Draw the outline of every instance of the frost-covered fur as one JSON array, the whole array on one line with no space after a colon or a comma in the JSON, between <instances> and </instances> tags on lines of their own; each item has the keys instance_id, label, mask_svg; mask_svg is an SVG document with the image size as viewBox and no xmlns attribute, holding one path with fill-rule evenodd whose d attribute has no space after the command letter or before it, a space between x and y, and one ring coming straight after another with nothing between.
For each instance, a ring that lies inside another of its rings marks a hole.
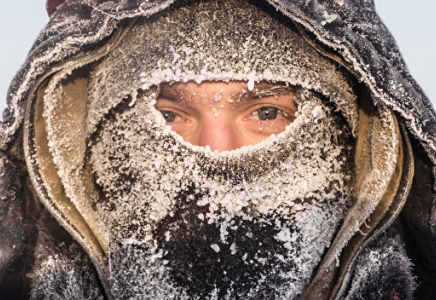
<instances>
[{"instance_id":1,"label":"frost-covered fur","mask_svg":"<svg viewBox=\"0 0 436 300\"><path fill-rule=\"evenodd\" d=\"M31 297L32 300L86 300L104 300L104 295L98 282L97 275L92 264L80 246L75 243L68 245L64 242L58 242L42 230L40 230L35 255L37 259L34 268L34 276L32 284Z\"/></svg>"},{"instance_id":2,"label":"frost-covered fur","mask_svg":"<svg viewBox=\"0 0 436 300\"><path fill-rule=\"evenodd\" d=\"M352 191L352 165L350 153L350 132L337 115L312 93L302 90L296 97L299 107L298 117L285 131L254 146L247 146L237 150L219 153L185 143L163 123L163 119L153 107L155 94L138 99L133 107L114 114L103 124L96 143L92 148L92 164L104 196L96 206L96 214L105 230L106 242L109 246L108 263L115 297L121 299L292 299L301 295L322 255L331 242L333 235L351 203Z\"/></svg>"},{"instance_id":3,"label":"frost-covered fur","mask_svg":"<svg viewBox=\"0 0 436 300\"><path fill-rule=\"evenodd\" d=\"M384 234L367 247L359 257L352 279L352 283L345 300L377 300L384 299L388 300L405 299L413 299L413 293L416 288L415 280L411 274L412 265L404 250L403 242L398 234L391 232Z\"/></svg>"}]
</instances>

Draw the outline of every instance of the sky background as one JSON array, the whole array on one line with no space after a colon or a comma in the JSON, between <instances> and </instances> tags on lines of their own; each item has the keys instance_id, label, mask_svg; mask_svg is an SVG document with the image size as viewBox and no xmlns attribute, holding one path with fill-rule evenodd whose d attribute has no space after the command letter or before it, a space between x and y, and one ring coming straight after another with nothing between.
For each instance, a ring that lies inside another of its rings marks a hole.
<instances>
[{"instance_id":1,"label":"sky background","mask_svg":"<svg viewBox=\"0 0 436 300\"><path fill-rule=\"evenodd\" d=\"M432 102L436 107L436 23L433 19L436 8L436 0L375 0L376 8L382 19L394 35L411 73L416 79ZM9 85L18 69L24 61L39 32L49 20L45 8L45 0L2 0L0 15L0 113L6 108L6 96Z\"/></svg>"}]
</instances>

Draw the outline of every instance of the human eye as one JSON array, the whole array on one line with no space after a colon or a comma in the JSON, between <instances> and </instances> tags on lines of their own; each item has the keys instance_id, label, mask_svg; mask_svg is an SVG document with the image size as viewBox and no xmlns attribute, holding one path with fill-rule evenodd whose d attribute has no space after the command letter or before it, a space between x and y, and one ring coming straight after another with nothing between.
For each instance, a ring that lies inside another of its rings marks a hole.
<instances>
[{"instance_id":1,"label":"human eye","mask_svg":"<svg viewBox=\"0 0 436 300\"><path fill-rule=\"evenodd\" d=\"M175 112L167 110L161 110L160 112L163 116L163 117L166 122L166 123L170 123L177 122L182 120L182 117L178 114Z\"/></svg>"},{"instance_id":2,"label":"human eye","mask_svg":"<svg viewBox=\"0 0 436 300\"><path fill-rule=\"evenodd\" d=\"M275 120L278 118L283 117L287 119L292 120L293 118L292 116L281 109L280 109L276 107L268 106L264 106L253 111L249 116L250 119L257 119L261 121L270 121Z\"/></svg>"},{"instance_id":3,"label":"human eye","mask_svg":"<svg viewBox=\"0 0 436 300\"><path fill-rule=\"evenodd\" d=\"M162 115L164 119L167 124L178 123L178 124L183 122L186 121L186 115L184 112L183 107L176 102L174 101L163 98L158 98L155 107Z\"/></svg>"}]
</instances>

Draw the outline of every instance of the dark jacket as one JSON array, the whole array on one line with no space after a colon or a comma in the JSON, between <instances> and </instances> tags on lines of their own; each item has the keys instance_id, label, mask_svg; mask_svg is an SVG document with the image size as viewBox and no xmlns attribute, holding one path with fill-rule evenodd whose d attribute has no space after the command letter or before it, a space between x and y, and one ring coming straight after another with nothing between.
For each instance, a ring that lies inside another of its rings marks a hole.
<instances>
[{"instance_id":1,"label":"dark jacket","mask_svg":"<svg viewBox=\"0 0 436 300\"><path fill-rule=\"evenodd\" d=\"M359 81L360 128L356 150L357 180L358 194L362 189L376 190L378 182L364 183L372 172L384 170L387 157L382 138L390 134L400 144L395 150L397 157L394 171L385 178L386 184L372 214L361 221L358 206L344 223L331 247L315 273L305 295L305 299L436 299L436 206L434 184L436 156L436 116L431 104L418 85L410 75L393 38L376 13L374 4L371 0L327 1L288 1L272 0L258 5L281 11L298 29L300 34L321 53L349 71ZM38 38L25 63L15 78L9 90L8 105L0 131L0 187L1 191L0 214L0 299L26 299L31 289L35 299L56 299L56 293L72 299L84 299L111 298L106 271L102 266L104 254L97 237L66 196L44 143L47 135L38 126L42 121L38 100L43 96L49 80L79 70L65 85L77 98L85 82L81 73L87 73L87 66L108 54L136 18L152 16L181 1L151 1L133 0L119 1L82 0L67 2L60 6ZM55 254L59 264L59 283L49 287L36 286L34 269L43 268L38 259L44 255ZM72 258L72 270L81 270L69 275L68 282L85 282L89 289L80 291L64 284L69 265L62 266L62 261ZM393 127L387 129L374 113L375 107L387 110L395 121ZM73 113L87 108L70 106L66 102L66 110ZM81 145L73 144L69 155L76 156ZM394 240L390 236L400 236L405 242L405 255L402 243ZM369 264L371 257L381 257L379 265ZM340 262L333 259L335 250L341 251ZM84 130L76 119L77 132ZM355 222L359 225L354 231L350 229Z\"/></svg>"}]
</instances>

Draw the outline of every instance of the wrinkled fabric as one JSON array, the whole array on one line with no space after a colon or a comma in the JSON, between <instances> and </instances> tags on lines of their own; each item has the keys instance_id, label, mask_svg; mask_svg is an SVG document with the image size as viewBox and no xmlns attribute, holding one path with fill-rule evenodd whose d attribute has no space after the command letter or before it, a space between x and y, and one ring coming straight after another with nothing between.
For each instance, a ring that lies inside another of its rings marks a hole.
<instances>
[{"instance_id":1,"label":"wrinkled fabric","mask_svg":"<svg viewBox=\"0 0 436 300\"><path fill-rule=\"evenodd\" d=\"M0 230L0 240L4 243L0 249L0 287L13 286L20 285L19 278L7 274L16 267L17 262L21 260L26 247L27 238L26 237L27 233L26 222L23 216L22 206L20 208L19 194L22 187L18 177L17 169L11 161L5 155L0 155L0 168L1 172L0 179L0 225L2 230Z\"/></svg>"}]
</instances>

